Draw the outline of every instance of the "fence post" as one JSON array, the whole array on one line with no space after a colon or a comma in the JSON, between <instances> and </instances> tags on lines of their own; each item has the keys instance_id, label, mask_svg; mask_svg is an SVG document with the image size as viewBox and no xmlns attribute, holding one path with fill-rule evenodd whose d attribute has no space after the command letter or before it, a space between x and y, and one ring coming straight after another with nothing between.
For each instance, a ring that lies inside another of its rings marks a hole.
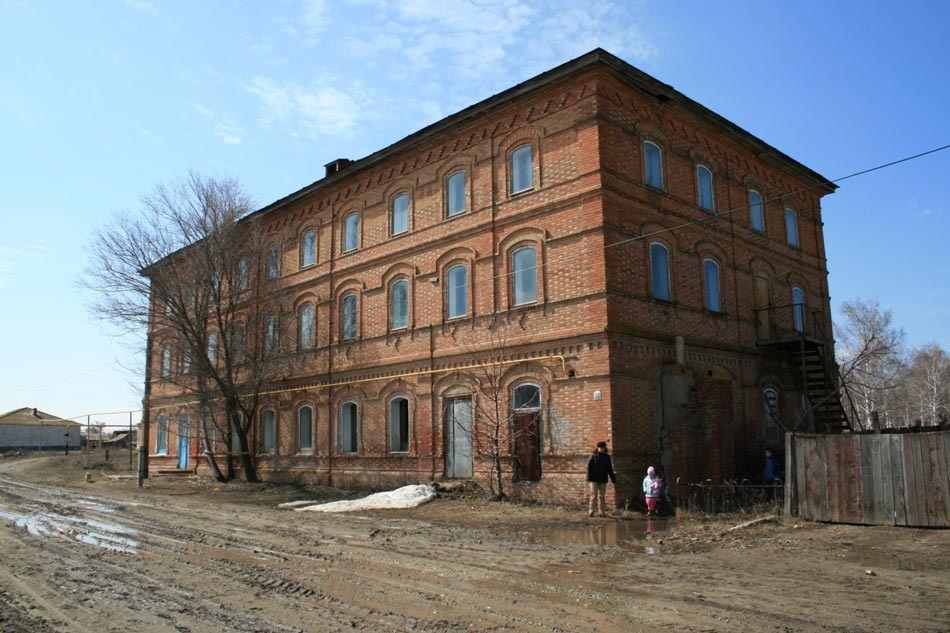
<instances>
[{"instance_id":1,"label":"fence post","mask_svg":"<svg viewBox=\"0 0 950 633\"><path fill-rule=\"evenodd\" d=\"M784 514L787 516L798 516L797 484L797 474L796 467L797 461L795 453L795 437L793 433L786 433L785 438L785 479L784 483L785 487Z\"/></svg>"}]
</instances>

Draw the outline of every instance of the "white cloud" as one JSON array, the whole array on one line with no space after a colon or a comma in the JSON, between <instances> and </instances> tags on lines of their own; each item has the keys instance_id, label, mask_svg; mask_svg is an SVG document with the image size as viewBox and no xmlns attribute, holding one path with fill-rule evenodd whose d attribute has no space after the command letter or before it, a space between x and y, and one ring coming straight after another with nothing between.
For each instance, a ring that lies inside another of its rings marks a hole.
<instances>
[{"instance_id":1,"label":"white cloud","mask_svg":"<svg viewBox=\"0 0 950 633\"><path fill-rule=\"evenodd\" d=\"M232 145L241 143L242 137L245 133L243 129L233 116L226 114L218 114L212 109L198 103L192 103L192 108L204 117L213 121L212 133L226 143Z\"/></svg>"},{"instance_id":2,"label":"white cloud","mask_svg":"<svg viewBox=\"0 0 950 633\"><path fill-rule=\"evenodd\" d=\"M152 15L156 15L158 12L156 7L151 3L144 0L124 0L125 4L130 7L141 12Z\"/></svg>"},{"instance_id":3,"label":"white cloud","mask_svg":"<svg viewBox=\"0 0 950 633\"><path fill-rule=\"evenodd\" d=\"M257 121L264 127L271 127L275 121L287 124L294 128L293 135L314 139L324 136L345 136L354 130L367 108L372 108L372 95L357 82L341 80L337 78L327 78L306 86L293 82L281 82L265 77L258 77L245 87L248 92L257 96L261 102L262 111Z\"/></svg>"},{"instance_id":4,"label":"white cloud","mask_svg":"<svg viewBox=\"0 0 950 633\"><path fill-rule=\"evenodd\" d=\"M12 286L15 281L17 269L24 259L33 259L42 258L46 256L50 249L48 243L44 242L35 242L37 243L28 244L21 246L8 246L0 245L0 287Z\"/></svg>"},{"instance_id":5,"label":"white cloud","mask_svg":"<svg viewBox=\"0 0 950 633\"><path fill-rule=\"evenodd\" d=\"M919 218L924 218L938 215L941 212L937 209L931 208L925 208L927 209L916 210L912 211L912 217Z\"/></svg>"}]
</instances>

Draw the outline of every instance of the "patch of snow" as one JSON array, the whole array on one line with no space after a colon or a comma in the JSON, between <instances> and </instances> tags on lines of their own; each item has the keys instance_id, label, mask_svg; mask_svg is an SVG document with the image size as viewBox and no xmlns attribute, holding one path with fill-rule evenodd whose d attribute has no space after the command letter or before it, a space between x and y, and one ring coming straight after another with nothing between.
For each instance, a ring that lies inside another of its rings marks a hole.
<instances>
[{"instance_id":1,"label":"patch of snow","mask_svg":"<svg viewBox=\"0 0 950 633\"><path fill-rule=\"evenodd\" d=\"M432 485L422 484L402 487L392 491L376 493L362 499L339 501L315 505L307 505L303 507L296 507L294 511L331 512L344 512L375 509L397 509L417 507L434 499L436 495L436 490ZM303 505L299 502L291 502L297 505ZM286 507L293 507L288 504L281 504Z\"/></svg>"}]
</instances>

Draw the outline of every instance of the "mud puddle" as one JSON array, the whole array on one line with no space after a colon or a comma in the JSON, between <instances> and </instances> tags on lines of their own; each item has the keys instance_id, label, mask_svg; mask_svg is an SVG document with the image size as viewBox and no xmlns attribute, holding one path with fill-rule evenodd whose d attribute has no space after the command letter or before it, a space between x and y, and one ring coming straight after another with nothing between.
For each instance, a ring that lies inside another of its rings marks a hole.
<instances>
[{"instance_id":1,"label":"mud puddle","mask_svg":"<svg viewBox=\"0 0 950 633\"><path fill-rule=\"evenodd\" d=\"M589 545L642 547L647 554L659 554L661 536L672 528L675 519L644 519L618 520L608 519L592 520L591 524L583 527L557 528L547 528L531 531L528 535L529 542L556 545Z\"/></svg>"}]
</instances>

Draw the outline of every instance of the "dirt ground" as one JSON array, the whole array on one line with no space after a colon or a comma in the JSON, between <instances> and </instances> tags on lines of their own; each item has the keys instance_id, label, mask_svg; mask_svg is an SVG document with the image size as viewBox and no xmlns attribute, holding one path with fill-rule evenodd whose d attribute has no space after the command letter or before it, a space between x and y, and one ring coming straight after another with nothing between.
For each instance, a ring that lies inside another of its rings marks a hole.
<instances>
[{"instance_id":1,"label":"dirt ground","mask_svg":"<svg viewBox=\"0 0 950 633\"><path fill-rule=\"evenodd\" d=\"M277 503L302 499L333 500L358 496L341 491L269 485L223 484L181 476L153 476L139 489L119 457L114 471L94 467L87 482L81 456L0 458L0 630L7 632L145 632L487 631L950 631L950 531L810 524L780 519L729 532L727 528L751 517L682 517L652 521L618 512L608 519L590 518L575 509L493 502L463 493L447 494L420 508L333 514L278 509Z\"/></svg>"}]
</instances>

